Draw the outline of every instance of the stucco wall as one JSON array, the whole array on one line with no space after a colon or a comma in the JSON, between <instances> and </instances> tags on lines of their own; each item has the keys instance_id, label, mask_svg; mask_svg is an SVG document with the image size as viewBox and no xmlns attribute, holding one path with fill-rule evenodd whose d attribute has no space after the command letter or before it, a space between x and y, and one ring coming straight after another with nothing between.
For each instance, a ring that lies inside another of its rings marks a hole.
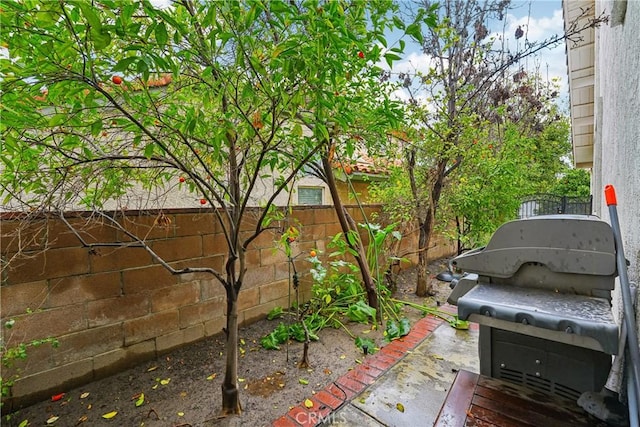
<instances>
[{"instance_id":1,"label":"stucco wall","mask_svg":"<svg viewBox=\"0 0 640 427\"><path fill-rule=\"evenodd\" d=\"M605 24L596 31L596 50L595 117L596 115L593 180L594 208L597 215L608 221L609 217L608 210L603 198L603 187L611 183L616 188L618 203L618 212L624 243L625 256L631 263L628 270L630 279L640 284L640 24L640 1L627 1L625 23L614 27ZM596 16L603 12L610 13L613 5L612 1L597 2ZM619 311L620 305L620 295L618 286L614 296L614 302Z\"/></svg>"}]
</instances>

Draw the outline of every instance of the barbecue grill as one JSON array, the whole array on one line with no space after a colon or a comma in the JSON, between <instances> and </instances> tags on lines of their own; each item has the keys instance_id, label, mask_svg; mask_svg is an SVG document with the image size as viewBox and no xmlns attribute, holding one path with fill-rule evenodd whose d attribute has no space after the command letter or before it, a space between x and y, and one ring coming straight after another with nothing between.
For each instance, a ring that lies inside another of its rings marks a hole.
<instances>
[{"instance_id":1,"label":"barbecue grill","mask_svg":"<svg viewBox=\"0 0 640 427\"><path fill-rule=\"evenodd\" d=\"M508 380L545 392L576 400L584 391L599 391L605 383L611 367L611 356L617 353L619 331L611 310L611 292L614 288L616 273L616 256L614 238L610 225L594 216L570 215L547 215L504 223L495 233L486 247L470 251L455 258L451 264L466 273L455 284L448 302L457 306L459 318L480 324L479 345L480 371L482 375Z\"/></svg>"}]
</instances>

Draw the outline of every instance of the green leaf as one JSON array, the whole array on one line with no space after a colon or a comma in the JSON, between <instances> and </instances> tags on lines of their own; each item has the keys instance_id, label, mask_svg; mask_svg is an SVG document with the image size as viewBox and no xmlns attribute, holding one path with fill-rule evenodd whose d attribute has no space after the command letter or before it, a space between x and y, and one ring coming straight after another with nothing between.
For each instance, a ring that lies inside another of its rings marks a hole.
<instances>
[{"instance_id":1,"label":"green leaf","mask_svg":"<svg viewBox=\"0 0 640 427\"><path fill-rule=\"evenodd\" d=\"M48 126L51 127L57 126L61 124L66 121L68 115L64 114L60 113L61 114L56 114L52 117L49 119Z\"/></svg>"},{"instance_id":2,"label":"green leaf","mask_svg":"<svg viewBox=\"0 0 640 427\"><path fill-rule=\"evenodd\" d=\"M273 320L282 316L283 315L283 311L282 307L278 306L279 307L274 307L267 315L267 319L269 320Z\"/></svg>"},{"instance_id":3,"label":"green leaf","mask_svg":"<svg viewBox=\"0 0 640 427\"><path fill-rule=\"evenodd\" d=\"M376 310L370 306L362 300L359 300L357 303L350 305L347 311L346 315L350 320L362 323L367 323L370 318L375 319L376 314Z\"/></svg>"},{"instance_id":4,"label":"green leaf","mask_svg":"<svg viewBox=\"0 0 640 427\"><path fill-rule=\"evenodd\" d=\"M395 54L391 53L386 53L384 56L386 61L390 68L391 66L392 68L393 61L396 61L401 59L401 57Z\"/></svg>"},{"instance_id":5,"label":"green leaf","mask_svg":"<svg viewBox=\"0 0 640 427\"><path fill-rule=\"evenodd\" d=\"M393 22L396 27L400 29L405 29L405 25L404 21L397 16L394 15L393 18Z\"/></svg>"},{"instance_id":6,"label":"green leaf","mask_svg":"<svg viewBox=\"0 0 640 427\"><path fill-rule=\"evenodd\" d=\"M400 336L405 336L410 332L411 328L410 322L408 318L405 317L400 319L399 324L399 330Z\"/></svg>"},{"instance_id":7,"label":"green leaf","mask_svg":"<svg viewBox=\"0 0 640 427\"><path fill-rule=\"evenodd\" d=\"M144 156L148 159L150 159L152 157L153 157L155 149L156 149L156 144L154 143L150 143L146 145L144 151Z\"/></svg>"},{"instance_id":8,"label":"green leaf","mask_svg":"<svg viewBox=\"0 0 640 427\"><path fill-rule=\"evenodd\" d=\"M168 39L168 35L166 27L164 22L159 22L155 29L155 37L158 44L163 48L166 44Z\"/></svg>"},{"instance_id":9,"label":"green leaf","mask_svg":"<svg viewBox=\"0 0 640 427\"><path fill-rule=\"evenodd\" d=\"M99 31L102 27L102 25L98 15L95 13L94 8L90 3L82 0L73 3L81 9L82 15L86 18L92 29L96 29Z\"/></svg>"},{"instance_id":10,"label":"green leaf","mask_svg":"<svg viewBox=\"0 0 640 427\"><path fill-rule=\"evenodd\" d=\"M407 27L405 31L408 35L412 36L415 40L422 44L423 42L423 37L420 26L418 24L412 23Z\"/></svg>"},{"instance_id":11,"label":"green leaf","mask_svg":"<svg viewBox=\"0 0 640 427\"><path fill-rule=\"evenodd\" d=\"M375 343L371 338L367 338L357 337L355 340L355 345L363 351L363 354L365 351L365 347L366 349L366 353L369 354L374 354L378 349Z\"/></svg>"},{"instance_id":12,"label":"green leaf","mask_svg":"<svg viewBox=\"0 0 640 427\"><path fill-rule=\"evenodd\" d=\"M130 56L123 59L119 60L113 68L114 73L115 72L120 71L124 71L128 70L129 67L139 59L137 56Z\"/></svg>"},{"instance_id":13,"label":"green leaf","mask_svg":"<svg viewBox=\"0 0 640 427\"><path fill-rule=\"evenodd\" d=\"M394 320L390 320L386 322L385 333L385 338L389 341L391 341L400 337L400 331L398 323Z\"/></svg>"},{"instance_id":14,"label":"green leaf","mask_svg":"<svg viewBox=\"0 0 640 427\"><path fill-rule=\"evenodd\" d=\"M99 51L107 47L111 42L111 35L106 28L92 28L91 34L94 44L94 48Z\"/></svg>"}]
</instances>

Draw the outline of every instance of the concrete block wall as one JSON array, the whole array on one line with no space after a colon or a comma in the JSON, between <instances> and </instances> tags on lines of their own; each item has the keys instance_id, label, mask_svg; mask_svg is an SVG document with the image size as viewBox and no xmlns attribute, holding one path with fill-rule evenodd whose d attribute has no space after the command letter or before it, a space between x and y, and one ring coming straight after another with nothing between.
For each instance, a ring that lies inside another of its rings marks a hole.
<instances>
[{"instance_id":1,"label":"concrete block wall","mask_svg":"<svg viewBox=\"0 0 640 427\"><path fill-rule=\"evenodd\" d=\"M13 397L2 410L46 398L54 393L95 380L173 349L219 333L226 324L226 300L223 286L212 276L204 273L173 275L141 248L120 248L102 247L92 250L81 245L77 237L58 219L40 220L23 229L22 221L5 216L1 223L2 284L0 288L1 320L15 319L15 327L1 331L7 345L55 336L61 345L56 350L47 345L29 349L27 360L17 365L20 377L12 388ZM224 267L226 244L212 213L185 209L163 212L172 221L167 228L155 224L158 213L129 213L121 222L127 230L144 239L154 251L175 268L190 267ZM275 246L280 234L265 232L252 242L247 253L247 272L239 300L239 322L247 324L262 318L275 306L286 307L294 297L290 288L288 261L284 252ZM314 249L326 257L328 240L340 231L333 207L296 207L287 223L300 228L300 238L292 246L295 255ZM87 243L132 241L126 234L107 225L78 215L69 220ZM309 275L301 287L303 301L310 297ZM298 271L310 268L303 255L295 260ZM356 221L363 221L360 209L348 208ZM365 211L368 215L380 208L368 206ZM250 230L252 214L242 228ZM5 379L14 371L3 369Z\"/></svg>"}]
</instances>

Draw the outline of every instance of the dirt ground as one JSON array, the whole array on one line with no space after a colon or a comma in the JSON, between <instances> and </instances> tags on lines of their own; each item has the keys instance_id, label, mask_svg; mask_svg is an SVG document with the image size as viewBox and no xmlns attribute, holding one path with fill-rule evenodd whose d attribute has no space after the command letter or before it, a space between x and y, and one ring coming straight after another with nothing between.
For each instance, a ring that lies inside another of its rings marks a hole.
<instances>
[{"instance_id":1,"label":"dirt ground","mask_svg":"<svg viewBox=\"0 0 640 427\"><path fill-rule=\"evenodd\" d=\"M265 350L260 345L260 339L274 329L279 321L269 321L265 319L240 330L241 344L238 375L243 409L242 415L223 419L217 417L221 406L221 384L224 373L224 336L214 336L164 355L156 359L109 377L72 390L59 390L65 393L61 400L40 402L1 419L3 426L150 426L174 427L201 426L233 426L238 425L265 426L286 413L289 409L347 372L364 356L344 330L325 329L319 333L320 340L311 343L310 350L311 369L298 369L297 364L302 354L302 344L293 342L279 350ZM420 298L415 295L416 274L414 269L405 270L398 274L395 298L429 306L445 302L450 290L449 283L437 281L434 276L447 268L444 260L430 264L430 278L436 292L434 297ZM370 326L350 323L349 328L354 335L371 338L379 345L383 345L382 328L373 331ZM418 309L404 308L404 314L413 322L422 316ZM103 417L108 414L114 415L109 419ZM29 424L20 424L27 419Z\"/></svg>"}]
</instances>

